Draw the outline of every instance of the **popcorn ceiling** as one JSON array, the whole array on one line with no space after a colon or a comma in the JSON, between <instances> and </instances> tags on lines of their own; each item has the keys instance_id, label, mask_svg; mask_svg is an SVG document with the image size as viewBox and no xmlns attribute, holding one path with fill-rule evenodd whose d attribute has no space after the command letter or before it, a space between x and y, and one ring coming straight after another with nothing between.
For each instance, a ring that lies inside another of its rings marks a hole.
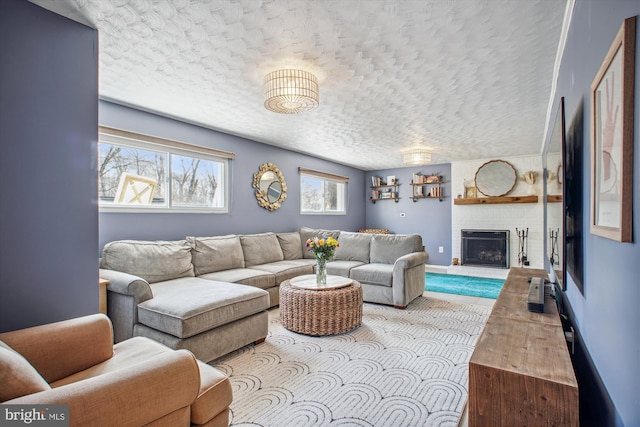
<instances>
[{"instance_id":1,"label":"popcorn ceiling","mask_svg":"<svg viewBox=\"0 0 640 427\"><path fill-rule=\"evenodd\" d=\"M433 163L540 153L551 87L552 75L566 2L545 0L410 0L394 1L282 0L202 1L136 0L33 0L37 4L99 29L101 98L155 112L280 147L311 154L367 170L402 167L402 149L419 142L433 150ZM312 111L296 115L279 115L263 108L262 78L270 71L291 66L315 73L320 84L320 106Z\"/></svg>"}]
</instances>

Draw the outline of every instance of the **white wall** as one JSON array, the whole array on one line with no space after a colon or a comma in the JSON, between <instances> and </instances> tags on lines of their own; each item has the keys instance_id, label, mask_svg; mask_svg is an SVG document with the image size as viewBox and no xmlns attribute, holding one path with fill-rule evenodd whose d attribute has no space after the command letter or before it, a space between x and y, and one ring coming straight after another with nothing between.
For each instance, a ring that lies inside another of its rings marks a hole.
<instances>
[{"instance_id":1,"label":"white wall","mask_svg":"<svg viewBox=\"0 0 640 427\"><path fill-rule=\"evenodd\" d=\"M519 177L528 171L538 171L538 177L534 186L535 191L539 198L538 203L458 205L452 204L452 256L461 259L461 229L485 229L510 230L510 267L518 267L519 242L516 227L519 231L528 229L528 240L526 252L532 268L544 268L543 198L542 173L542 160L540 155L530 156L501 158L514 166ZM464 184L466 179L468 185L472 185L476 170L487 161L496 159L478 160L453 162L451 167L452 181L452 194L454 198L464 194ZM509 196L526 196L530 186L519 180ZM478 197L483 197L479 192Z\"/></svg>"}]
</instances>

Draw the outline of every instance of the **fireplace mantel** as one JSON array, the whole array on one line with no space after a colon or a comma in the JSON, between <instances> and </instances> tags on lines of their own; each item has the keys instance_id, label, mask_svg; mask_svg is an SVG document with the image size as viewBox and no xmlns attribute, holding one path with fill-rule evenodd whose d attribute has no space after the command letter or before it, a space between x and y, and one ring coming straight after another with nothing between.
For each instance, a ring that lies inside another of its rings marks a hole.
<instances>
[{"instance_id":1,"label":"fireplace mantel","mask_svg":"<svg viewBox=\"0 0 640 427\"><path fill-rule=\"evenodd\" d=\"M512 196L490 197L468 198L458 198L454 199L454 204L457 205L487 204L498 204L521 203L538 203L538 195L533 195L531 196Z\"/></svg>"}]
</instances>

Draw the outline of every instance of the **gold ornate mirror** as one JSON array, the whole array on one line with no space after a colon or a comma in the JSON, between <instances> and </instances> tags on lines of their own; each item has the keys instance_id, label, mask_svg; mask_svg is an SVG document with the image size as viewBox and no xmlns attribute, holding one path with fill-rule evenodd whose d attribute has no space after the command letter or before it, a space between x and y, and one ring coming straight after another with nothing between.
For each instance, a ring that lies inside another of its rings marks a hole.
<instances>
[{"instance_id":1,"label":"gold ornate mirror","mask_svg":"<svg viewBox=\"0 0 640 427\"><path fill-rule=\"evenodd\" d=\"M254 173L253 187L256 189L256 197L259 205L270 211L276 210L280 208L281 204L286 198L287 186L281 171L278 167L271 163L266 163L261 165L258 172Z\"/></svg>"}]
</instances>

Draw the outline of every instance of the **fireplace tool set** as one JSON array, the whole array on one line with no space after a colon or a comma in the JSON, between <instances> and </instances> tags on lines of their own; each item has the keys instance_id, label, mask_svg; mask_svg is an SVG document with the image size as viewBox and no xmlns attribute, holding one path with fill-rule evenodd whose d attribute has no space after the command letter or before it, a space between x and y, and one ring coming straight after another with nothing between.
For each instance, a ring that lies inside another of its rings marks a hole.
<instances>
[{"instance_id":1,"label":"fireplace tool set","mask_svg":"<svg viewBox=\"0 0 640 427\"><path fill-rule=\"evenodd\" d=\"M550 261L551 266L559 265L558 236L559 238L559 229L556 230L550 229L549 234L551 246L551 250Z\"/></svg>"},{"instance_id":2,"label":"fireplace tool set","mask_svg":"<svg viewBox=\"0 0 640 427\"><path fill-rule=\"evenodd\" d=\"M520 266L529 266L529 262L527 256L526 249L527 251L528 228L524 230L519 230L516 227L516 233L518 234L519 244L518 263L519 261Z\"/></svg>"}]
</instances>

